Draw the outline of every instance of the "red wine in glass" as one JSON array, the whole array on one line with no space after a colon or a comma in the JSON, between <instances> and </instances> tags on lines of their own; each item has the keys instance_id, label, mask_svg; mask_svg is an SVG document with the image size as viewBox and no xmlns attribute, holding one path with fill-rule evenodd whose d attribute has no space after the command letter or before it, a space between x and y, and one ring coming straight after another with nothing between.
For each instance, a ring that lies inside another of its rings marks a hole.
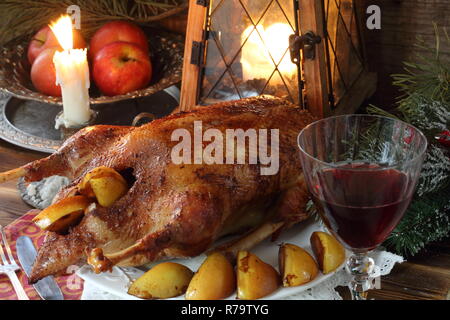
<instances>
[{"instance_id":1,"label":"red wine in glass","mask_svg":"<svg viewBox=\"0 0 450 320\"><path fill-rule=\"evenodd\" d=\"M410 202L416 186L427 147L426 137L414 127L399 120L380 116L356 114L330 117L316 121L303 129L298 137L302 167L306 182L318 209L327 227L352 253L346 264L346 269L353 279L348 283L354 300L363 300L371 286L369 278L375 267L375 261L366 254L374 249L386 239L400 221Z\"/></svg>"},{"instance_id":2,"label":"red wine in glass","mask_svg":"<svg viewBox=\"0 0 450 320\"><path fill-rule=\"evenodd\" d=\"M348 163L332 168L325 168L317 174L318 183L314 186L312 194L324 221L329 229L333 231L338 238L351 249L365 251L373 249L383 242L396 226L402 217L411 200L411 192L407 192L408 179L405 174L395 169L389 168L385 169L375 164L365 163Z\"/></svg>"}]
</instances>

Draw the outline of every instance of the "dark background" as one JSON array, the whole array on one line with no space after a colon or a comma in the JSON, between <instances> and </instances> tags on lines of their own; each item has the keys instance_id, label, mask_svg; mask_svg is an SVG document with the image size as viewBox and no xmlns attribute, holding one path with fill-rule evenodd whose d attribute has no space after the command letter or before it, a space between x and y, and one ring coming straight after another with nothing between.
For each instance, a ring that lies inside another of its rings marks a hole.
<instances>
[{"instance_id":1,"label":"dark background","mask_svg":"<svg viewBox=\"0 0 450 320\"><path fill-rule=\"evenodd\" d=\"M391 73L403 73L402 61L411 61L414 57L414 52L423 52L414 47L417 36L422 36L431 47L435 45L433 22L437 23L439 27L446 27L450 34L450 0L355 0L356 4L364 9L373 4L380 6L381 10L381 30L370 30L364 28L364 36L369 67L371 71L377 72L378 76L377 92L369 101L379 107L390 108L399 94L396 88L392 86ZM442 51L448 60L450 56L450 47L447 42L441 39Z\"/></svg>"}]
</instances>

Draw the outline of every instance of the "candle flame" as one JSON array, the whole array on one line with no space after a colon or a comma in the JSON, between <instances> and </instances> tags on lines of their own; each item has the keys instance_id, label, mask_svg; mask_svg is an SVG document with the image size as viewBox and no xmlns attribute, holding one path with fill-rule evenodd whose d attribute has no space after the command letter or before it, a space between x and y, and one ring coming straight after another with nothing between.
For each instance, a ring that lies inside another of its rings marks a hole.
<instances>
[{"instance_id":1,"label":"candle flame","mask_svg":"<svg viewBox=\"0 0 450 320\"><path fill-rule=\"evenodd\" d=\"M57 21L50 24L49 26L55 35L62 48L65 50L73 49L73 40L72 23L72 19L67 15L62 15Z\"/></svg>"}]
</instances>

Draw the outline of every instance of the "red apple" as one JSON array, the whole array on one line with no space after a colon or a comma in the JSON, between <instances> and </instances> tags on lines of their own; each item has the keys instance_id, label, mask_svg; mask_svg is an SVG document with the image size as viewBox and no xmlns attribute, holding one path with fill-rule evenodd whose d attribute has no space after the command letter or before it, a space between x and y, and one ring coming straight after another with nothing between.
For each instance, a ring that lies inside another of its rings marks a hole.
<instances>
[{"instance_id":1,"label":"red apple","mask_svg":"<svg viewBox=\"0 0 450 320\"><path fill-rule=\"evenodd\" d=\"M61 96L61 87L58 85L56 85L56 73L53 61L53 57L58 48L53 46L52 48L48 48L43 51L38 55L33 64L31 70L31 79L33 84L38 91L45 94L52 96Z\"/></svg>"},{"instance_id":2,"label":"red apple","mask_svg":"<svg viewBox=\"0 0 450 320\"><path fill-rule=\"evenodd\" d=\"M59 51L63 51L56 37L52 31L49 26L45 26L37 32L30 42L28 49L28 60L32 66L34 61L41 52L48 48L57 47ZM74 48L86 48L86 42L78 30L74 29L73 36Z\"/></svg>"},{"instance_id":3,"label":"red apple","mask_svg":"<svg viewBox=\"0 0 450 320\"><path fill-rule=\"evenodd\" d=\"M96 84L103 94L110 96L124 94L145 87L150 81L152 73L152 66L147 53L140 47L134 44L126 42L114 42L106 46L97 53L93 63L93 76Z\"/></svg>"},{"instance_id":4,"label":"red apple","mask_svg":"<svg viewBox=\"0 0 450 320\"><path fill-rule=\"evenodd\" d=\"M111 43L120 41L125 42L129 42L135 44L139 46L148 54L149 50L147 38L145 34L142 29L135 25L129 22L123 21L115 21L104 24L100 29L96 31L90 42L90 52L89 54L92 59L95 59L96 55L102 48Z\"/></svg>"}]
</instances>

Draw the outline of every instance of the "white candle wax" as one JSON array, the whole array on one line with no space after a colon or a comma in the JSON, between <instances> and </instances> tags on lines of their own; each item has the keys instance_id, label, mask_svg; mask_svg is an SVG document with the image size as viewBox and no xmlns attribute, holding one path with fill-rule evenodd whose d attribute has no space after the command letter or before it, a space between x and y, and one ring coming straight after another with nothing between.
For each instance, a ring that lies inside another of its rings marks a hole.
<instances>
[{"instance_id":1,"label":"white candle wax","mask_svg":"<svg viewBox=\"0 0 450 320\"><path fill-rule=\"evenodd\" d=\"M63 106L63 121L66 128L77 127L87 124L91 116L91 111L89 105L89 95L88 90L90 86L89 73L89 69L87 59L86 49L70 49L60 52L56 51L53 60L56 71L56 83L61 85ZM56 127L60 126L57 122Z\"/></svg>"}]
</instances>

